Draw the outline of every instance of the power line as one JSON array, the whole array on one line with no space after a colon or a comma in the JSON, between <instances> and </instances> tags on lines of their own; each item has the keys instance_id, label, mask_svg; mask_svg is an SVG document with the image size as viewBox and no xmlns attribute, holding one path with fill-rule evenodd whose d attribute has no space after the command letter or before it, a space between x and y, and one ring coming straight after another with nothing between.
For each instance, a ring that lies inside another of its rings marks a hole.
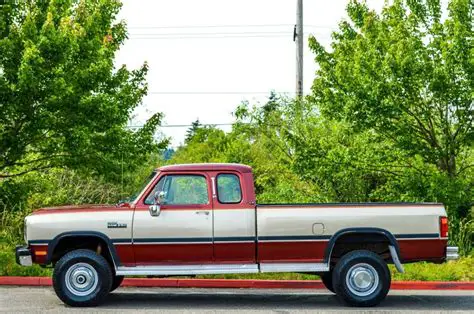
<instances>
[{"instance_id":1,"label":"power line","mask_svg":"<svg viewBox=\"0 0 474 314\"><path fill-rule=\"evenodd\" d=\"M128 39L133 40L165 40L188 39L237 39L256 38L275 39L279 39L283 38L285 39L292 38L293 33L287 32L274 32L272 33L194 33L188 33L182 34L178 33L168 34L151 33L149 34L134 34L129 36ZM311 35L316 35L319 37L326 37L331 34L308 32L303 34L306 36Z\"/></svg>"},{"instance_id":2,"label":"power line","mask_svg":"<svg viewBox=\"0 0 474 314\"><path fill-rule=\"evenodd\" d=\"M162 36L140 37L130 37L127 39L134 40L147 40L164 39L168 40L183 39L234 39L257 38L264 38L268 39L283 38L288 38L291 34L279 35L281 34L269 35L260 34L252 35L231 35L233 36L225 35L213 35L211 34L207 36Z\"/></svg>"},{"instance_id":3,"label":"power line","mask_svg":"<svg viewBox=\"0 0 474 314\"><path fill-rule=\"evenodd\" d=\"M190 124L176 124L174 125L162 125L158 127L161 128L165 128L184 127L190 127L194 125ZM199 126L231 126L235 124L236 123L222 123L210 124L212 123L202 124L200 122ZM126 127L131 129L134 128L140 128L144 126L145 125L130 125ZM249 123L245 123L241 122L243 124L247 124Z\"/></svg>"},{"instance_id":4,"label":"power line","mask_svg":"<svg viewBox=\"0 0 474 314\"><path fill-rule=\"evenodd\" d=\"M259 28L282 27L293 27L295 24L244 24L240 25L236 24L234 25L177 25L173 26L169 25L168 26L164 25L163 26L159 25L155 26L154 25L146 26L130 26L126 28L130 29L189 29L222 28ZM310 28L331 29L335 26L326 25L303 25L306 27Z\"/></svg>"},{"instance_id":5,"label":"power line","mask_svg":"<svg viewBox=\"0 0 474 314\"><path fill-rule=\"evenodd\" d=\"M182 32L166 33L131 33L128 35L133 36L148 36L152 35L161 36L189 36L194 35L198 36L205 35L248 35L246 34L253 35L270 35L274 34L281 35L287 35L292 34L291 32L287 31L269 31L265 32L259 31L248 31L244 32L194 32L186 33Z\"/></svg>"},{"instance_id":6,"label":"power line","mask_svg":"<svg viewBox=\"0 0 474 314\"><path fill-rule=\"evenodd\" d=\"M150 94L173 95L243 95L247 94L252 95L261 94L270 95L272 91L153 91L147 93ZM296 92L285 92L282 91L278 92L274 92L277 94L293 94Z\"/></svg>"}]
</instances>

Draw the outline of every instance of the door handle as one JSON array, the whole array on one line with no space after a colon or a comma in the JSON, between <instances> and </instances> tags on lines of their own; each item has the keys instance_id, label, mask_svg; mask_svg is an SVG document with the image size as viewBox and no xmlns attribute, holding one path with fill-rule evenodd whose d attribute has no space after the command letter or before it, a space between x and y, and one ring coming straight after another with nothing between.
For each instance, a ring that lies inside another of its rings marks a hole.
<instances>
[{"instance_id":1,"label":"door handle","mask_svg":"<svg viewBox=\"0 0 474 314\"><path fill-rule=\"evenodd\" d=\"M208 211L196 211L195 214L200 215L207 215L205 216L209 215L210 212Z\"/></svg>"}]
</instances>

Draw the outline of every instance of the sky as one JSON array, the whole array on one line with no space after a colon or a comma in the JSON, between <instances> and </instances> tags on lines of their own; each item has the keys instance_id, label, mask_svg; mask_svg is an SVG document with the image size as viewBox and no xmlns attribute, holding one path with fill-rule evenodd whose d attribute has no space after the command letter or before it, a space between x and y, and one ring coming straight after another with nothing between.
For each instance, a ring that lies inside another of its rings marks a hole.
<instances>
[{"instance_id":1,"label":"sky","mask_svg":"<svg viewBox=\"0 0 474 314\"><path fill-rule=\"evenodd\" d=\"M165 113L163 125L188 125L197 119L206 124L218 124L233 123L232 111L245 99L252 104L263 104L271 91L294 97L296 81L296 46L293 40L293 27L296 21L296 0L147 0L124 0L123 8L118 16L128 24L129 38L115 57L117 66L125 64L131 69L138 68L146 61L149 66L148 80L149 92L133 115L130 125L140 125L156 112ZM336 29L339 22L347 17L345 10L348 0L304 0L303 10L304 38L304 93L309 93L316 70L316 64L306 42L310 33L324 45L329 47L332 31ZM171 146L176 147L183 143L187 127L161 127L160 132L171 139ZM368 6L379 11L385 0L367 0ZM219 126L225 130L230 130L230 126Z\"/></svg>"}]
</instances>

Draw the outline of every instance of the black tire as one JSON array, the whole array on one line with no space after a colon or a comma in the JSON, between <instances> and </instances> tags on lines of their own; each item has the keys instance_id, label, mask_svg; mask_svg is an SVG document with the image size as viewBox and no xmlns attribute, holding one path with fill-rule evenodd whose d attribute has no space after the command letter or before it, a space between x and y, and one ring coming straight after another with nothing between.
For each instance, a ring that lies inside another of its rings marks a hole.
<instances>
[{"instance_id":1,"label":"black tire","mask_svg":"<svg viewBox=\"0 0 474 314\"><path fill-rule=\"evenodd\" d=\"M114 276L113 279L112 285L110 291L111 292L115 290L120 286L124 279L124 276Z\"/></svg>"},{"instance_id":2,"label":"black tire","mask_svg":"<svg viewBox=\"0 0 474 314\"><path fill-rule=\"evenodd\" d=\"M339 260L334 269L332 279L334 291L339 299L349 306L366 307L376 306L385 298L390 288L391 282L391 276L387 265L383 259L378 255L370 251L362 250L357 250L346 254ZM356 275L359 272L359 277L363 280L358 287L356 280L351 280L350 274ZM364 285L369 285L366 287L360 287Z\"/></svg>"},{"instance_id":3,"label":"black tire","mask_svg":"<svg viewBox=\"0 0 474 314\"><path fill-rule=\"evenodd\" d=\"M111 288L113 279L112 271L109 264L105 258L90 250L80 249L69 252L66 254L56 263L53 274L53 287L58 297L66 304L70 306L77 307L95 306L102 302L109 292ZM81 282L87 284L85 287L80 287ZM70 279L66 282L66 276Z\"/></svg>"},{"instance_id":4,"label":"black tire","mask_svg":"<svg viewBox=\"0 0 474 314\"><path fill-rule=\"evenodd\" d=\"M335 292L333 287L332 274L332 270L331 272L327 272L323 273L320 274L321 279L325 287L330 291L334 293Z\"/></svg>"}]
</instances>

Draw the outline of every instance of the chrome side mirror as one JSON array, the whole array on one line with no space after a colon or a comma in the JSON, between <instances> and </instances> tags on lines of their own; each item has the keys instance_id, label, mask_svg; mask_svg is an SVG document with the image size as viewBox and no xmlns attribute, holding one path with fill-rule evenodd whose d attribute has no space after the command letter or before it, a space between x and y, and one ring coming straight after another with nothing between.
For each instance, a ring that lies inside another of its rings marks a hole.
<instances>
[{"instance_id":1,"label":"chrome side mirror","mask_svg":"<svg viewBox=\"0 0 474 314\"><path fill-rule=\"evenodd\" d=\"M149 211L151 216L159 216L161 212L160 204L162 203L165 197L165 192L163 191L159 191L161 192L156 191L154 195L154 204L149 207Z\"/></svg>"},{"instance_id":2,"label":"chrome side mirror","mask_svg":"<svg viewBox=\"0 0 474 314\"><path fill-rule=\"evenodd\" d=\"M161 212L160 205L150 205L149 208L149 212L151 216L155 216L155 217L160 215Z\"/></svg>"}]
</instances>

